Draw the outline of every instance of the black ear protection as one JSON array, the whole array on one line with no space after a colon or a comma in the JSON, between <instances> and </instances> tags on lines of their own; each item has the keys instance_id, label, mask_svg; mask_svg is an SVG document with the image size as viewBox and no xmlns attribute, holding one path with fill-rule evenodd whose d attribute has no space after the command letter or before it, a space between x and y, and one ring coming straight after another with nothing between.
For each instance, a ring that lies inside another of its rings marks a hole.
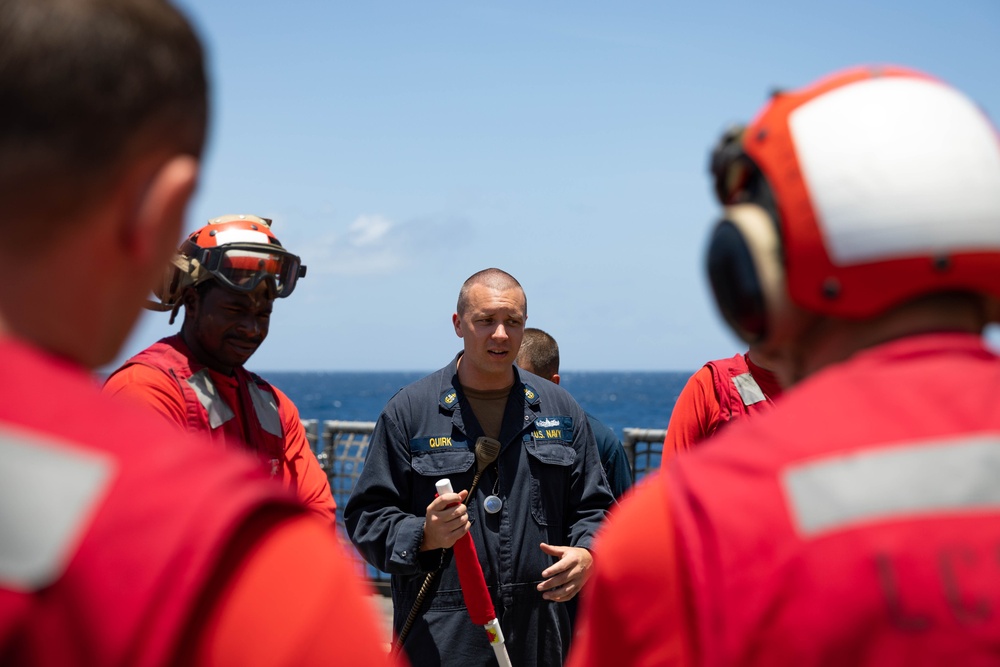
<instances>
[{"instance_id":1,"label":"black ear protection","mask_svg":"<svg viewBox=\"0 0 1000 667\"><path fill-rule=\"evenodd\" d=\"M735 127L726 131L713 151L710 165L717 197L724 207L723 216L716 224L710 236L706 257L706 266L711 287L720 313L737 335L747 343L754 344L773 338L785 325L783 314L789 311L780 228L773 193L763 173L742 148L743 127Z\"/></svg>"},{"instance_id":2,"label":"black ear protection","mask_svg":"<svg viewBox=\"0 0 1000 667\"><path fill-rule=\"evenodd\" d=\"M708 276L720 313L737 335L749 344L756 344L775 337L778 329L783 328L780 315L787 310L788 302L778 229L774 220L763 207L749 202L725 207L723 217L716 225L710 237L706 260Z\"/></svg>"}]
</instances>

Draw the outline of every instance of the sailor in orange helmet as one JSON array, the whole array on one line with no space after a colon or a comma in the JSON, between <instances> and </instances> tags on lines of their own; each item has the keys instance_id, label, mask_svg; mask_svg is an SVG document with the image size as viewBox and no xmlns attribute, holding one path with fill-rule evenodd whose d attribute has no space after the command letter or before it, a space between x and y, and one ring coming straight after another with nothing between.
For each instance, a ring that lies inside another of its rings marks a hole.
<instances>
[{"instance_id":1,"label":"sailor in orange helmet","mask_svg":"<svg viewBox=\"0 0 1000 667\"><path fill-rule=\"evenodd\" d=\"M283 392L243 367L267 336L274 299L289 296L306 270L299 258L285 250L270 229L270 220L251 215L228 215L215 218L189 236L181 245L161 285L154 291L161 302L148 304L151 308L172 311L171 321L182 303L186 310L180 333L160 340L127 361L106 380L106 393L132 398L149 405L169 421L190 432L204 432L220 445L252 451L269 475L284 482L308 507L332 526L335 522L335 506L326 474L312 452L295 405Z\"/></svg>"},{"instance_id":2,"label":"sailor in orange helmet","mask_svg":"<svg viewBox=\"0 0 1000 667\"><path fill-rule=\"evenodd\" d=\"M777 94L743 132L729 136L713 165L723 216L711 235L707 256L709 277L719 309L738 336L775 356L783 383L796 382L768 414L736 424L647 480L610 519L595 545L595 572L582 601L582 625L571 652L569 665L892 665L997 664L1000 648L1000 358L984 345L982 334L1000 299L1000 141L995 127L969 98L930 75L895 67L864 67L841 72L798 91Z\"/></svg>"}]
</instances>

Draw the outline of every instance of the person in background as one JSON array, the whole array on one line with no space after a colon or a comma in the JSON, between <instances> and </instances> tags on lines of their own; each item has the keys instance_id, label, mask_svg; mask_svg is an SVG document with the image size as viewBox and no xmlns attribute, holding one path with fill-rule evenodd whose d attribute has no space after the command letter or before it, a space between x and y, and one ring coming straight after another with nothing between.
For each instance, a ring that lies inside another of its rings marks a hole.
<instances>
[{"instance_id":1,"label":"person in background","mask_svg":"<svg viewBox=\"0 0 1000 667\"><path fill-rule=\"evenodd\" d=\"M606 426L590 413L585 413L595 437L602 465L612 493L616 499L621 498L633 483L632 472L628 457L620 440L611 429ZM559 367L560 363L559 349L556 340L549 334L538 328L525 328L523 338L515 362L521 369L539 376L556 384L560 383Z\"/></svg>"},{"instance_id":2,"label":"person in background","mask_svg":"<svg viewBox=\"0 0 1000 667\"><path fill-rule=\"evenodd\" d=\"M363 469L344 512L348 535L369 563L392 575L394 626L413 665L455 666L494 664L494 653L481 628L473 624L465 608L450 547L466 533L472 535L513 664L521 667L561 665L571 638L571 616L565 603L575 597L588 579L592 561L589 547L613 500L602 471L593 434L581 408L564 389L548 382L535 385L514 366L527 315L526 298L521 286L510 274L494 268L477 272L462 285L452 322L464 348L448 366L400 390L387 404L373 431ZM441 570L416 621L405 625L428 573ZM435 482L446 477L459 492L436 495ZM477 444L483 436L497 445L489 459ZM486 465L471 496L469 490L481 465Z\"/></svg>"},{"instance_id":3,"label":"person in background","mask_svg":"<svg viewBox=\"0 0 1000 667\"><path fill-rule=\"evenodd\" d=\"M161 302L148 304L155 309L172 311L171 321L182 303L186 311L180 333L160 340L128 360L106 380L104 391L110 395L126 397L149 406L171 423L191 433L203 433L220 446L248 450L256 456L269 475L285 484L314 512L331 526L335 525L335 504L327 478L311 449L295 404L282 392L243 366L265 340L275 299L289 296L306 269L298 257L285 250L270 229L270 220L251 215L227 215L216 218L189 235L180 247L156 293Z\"/></svg>"},{"instance_id":4,"label":"person in background","mask_svg":"<svg viewBox=\"0 0 1000 667\"><path fill-rule=\"evenodd\" d=\"M773 355L786 392L768 415L736 425L682 457L630 495L609 520L596 545L595 572L581 604L582 626L574 644L570 666L609 665L983 665L997 663L1000 635L998 546L1000 542L1000 360L981 335L1000 301L1000 134L981 109L961 92L926 74L892 65L844 70L798 90L777 93L744 131L726 137L713 171L723 214L710 239L706 261L716 302L728 323L741 338Z\"/></svg>"},{"instance_id":5,"label":"person in background","mask_svg":"<svg viewBox=\"0 0 1000 667\"><path fill-rule=\"evenodd\" d=\"M710 361L689 378L674 404L664 442L661 465L665 465L677 454L688 450L717 432L724 426L740 419L766 413L773 407L774 400L783 392L777 376L769 369L771 363L763 352L751 345L749 351L730 358Z\"/></svg>"},{"instance_id":6,"label":"person in background","mask_svg":"<svg viewBox=\"0 0 1000 667\"><path fill-rule=\"evenodd\" d=\"M385 665L376 617L335 535L244 455L215 448L176 431L148 412L102 395L91 370L114 359L179 238L188 201L196 185L207 122L208 87L200 41L183 15L162 0L5 0L0 3L0 351L0 379L5 388L0 406L0 665L76 667L190 665ZM300 567L303 552L316 567Z\"/></svg>"}]
</instances>

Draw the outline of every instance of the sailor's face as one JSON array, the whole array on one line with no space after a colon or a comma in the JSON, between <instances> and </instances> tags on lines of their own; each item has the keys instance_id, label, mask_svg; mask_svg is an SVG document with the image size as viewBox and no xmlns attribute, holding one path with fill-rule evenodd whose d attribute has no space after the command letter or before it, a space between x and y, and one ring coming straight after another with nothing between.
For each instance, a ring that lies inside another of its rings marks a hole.
<instances>
[{"instance_id":1,"label":"sailor's face","mask_svg":"<svg viewBox=\"0 0 1000 667\"><path fill-rule=\"evenodd\" d=\"M521 344L526 316L526 302L523 291L518 288L496 290L484 285L473 285L468 294L468 304L464 313L453 316L456 334L464 340L464 352L460 363L463 374L463 382L476 389L498 389L509 385L513 378L512 367Z\"/></svg>"},{"instance_id":2,"label":"sailor's face","mask_svg":"<svg viewBox=\"0 0 1000 667\"><path fill-rule=\"evenodd\" d=\"M214 286L195 300L194 311L188 314L193 326L189 327L185 324L185 339L199 361L214 370L228 374L238 367L242 367L258 348L267 336L274 299L266 282L262 282L253 292L247 293Z\"/></svg>"}]
</instances>

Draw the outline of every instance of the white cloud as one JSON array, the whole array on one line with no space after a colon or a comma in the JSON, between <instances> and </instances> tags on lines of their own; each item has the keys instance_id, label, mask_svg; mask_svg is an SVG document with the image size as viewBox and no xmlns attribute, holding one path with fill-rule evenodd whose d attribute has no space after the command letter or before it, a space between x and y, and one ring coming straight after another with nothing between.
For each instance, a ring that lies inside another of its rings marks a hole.
<instances>
[{"instance_id":1,"label":"white cloud","mask_svg":"<svg viewBox=\"0 0 1000 667\"><path fill-rule=\"evenodd\" d=\"M352 245L360 247L376 244L383 240L389 233L394 226L393 222L380 215L362 215L355 219L348 227L348 242Z\"/></svg>"},{"instance_id":2,"label":"white cloud","mask_svg":"<svg viewBox=\"0 0 1000 667\"><path fill-rule=\"evenodd\" d=\"M333 231L309 240L303 245L302 258L309 268L310 275L328 274L373 276L394 274L418 262L426 262L432 258L437 258L458 246L465 245L472 236L466 222L453 220L417 220L400 223L380 214L363 214L356 217L342 232Z\"/></svg>"}]
</instances>

